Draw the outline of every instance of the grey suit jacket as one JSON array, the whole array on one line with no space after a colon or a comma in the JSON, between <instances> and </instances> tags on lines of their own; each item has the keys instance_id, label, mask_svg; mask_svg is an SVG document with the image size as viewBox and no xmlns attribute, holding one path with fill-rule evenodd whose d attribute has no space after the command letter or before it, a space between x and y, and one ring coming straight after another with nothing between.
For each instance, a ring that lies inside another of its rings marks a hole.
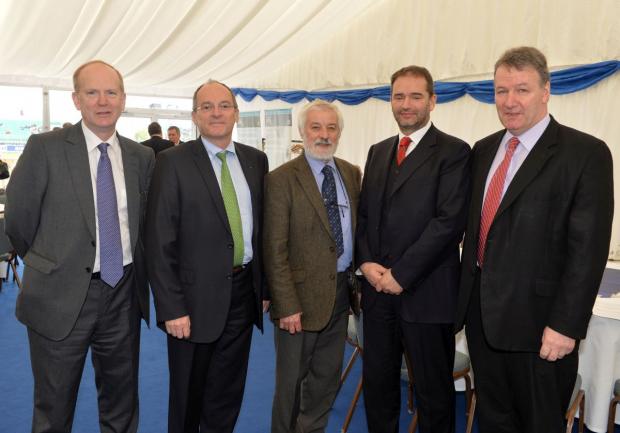
<instances>
[{"instance_id":1,"label":"grey suit jacket","mask_svg":"<svg viewBox=\"0 0 620 433\"><path fill-rule=\"evenodd\" d=\"M89 287L96 250L96 217L86 143L80 122L69 128L31 136L14 170L7 188L7 200L5 210L5 230L18 254L23 258L25 265L22 290L17 298L16 315L20 321L38 333L53 340L61 340L69 334L76 321ZM136 293L143 317L148 321L149 301L142 242L140 234L154 159L152 150L126 138L119 136L123 162L129 219L129 227L133 257Z\"/></svg>"},{"instance_id":2,"label":"grey suit jacket","mask_svg":"<svg viewBox=\"0 0 620 433\"><path fill-rule=\"evenodd\" d=\"M337 262L336 247L321 194L306 158L302 155L276 169L267 175L265 188L264 255L265 271L272 300L271 315L274 320L301 312L302 329L309 331L318 331L326 326L331 316L336 296L336 284ZM334 158L348 194L351 208L352 229L355 234L356 212L360 189L361 173L359 168L339 158Z\"/></svg>"}]
</instances>

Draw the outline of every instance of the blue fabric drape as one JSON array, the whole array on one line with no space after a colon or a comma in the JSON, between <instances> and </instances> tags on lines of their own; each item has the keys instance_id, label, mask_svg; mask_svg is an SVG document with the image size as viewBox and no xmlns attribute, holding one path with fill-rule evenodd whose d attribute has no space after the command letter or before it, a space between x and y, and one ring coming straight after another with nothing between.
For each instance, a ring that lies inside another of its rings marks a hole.
<instances>
[{"instance_id":1,"label":"blue fabric drape","mask_svg":"<svg viewBox=\"0 0 620 433\"><path fill-rule=\"evenodd\" d=\"M305 98L310 101L319 98L331 102L335 100L348 105L358 105L371 98L389 101L390 97L390 86L386 85L368 89L360 89L336 91L322 91L310 92L301 90L285 91L261 90L250 88L233 88L233 92L248 102L259 96L268 101L279 99L289 103L296 103ZM551 93L560 95L579 91L589 87L620 70L620 61L612 60L551 72ZM493 80L484 80L469 82L435 82L435 89L438 104L450 102L468 94L478 101L490 104L494 102Z\"/></svg>"}]
</instances>

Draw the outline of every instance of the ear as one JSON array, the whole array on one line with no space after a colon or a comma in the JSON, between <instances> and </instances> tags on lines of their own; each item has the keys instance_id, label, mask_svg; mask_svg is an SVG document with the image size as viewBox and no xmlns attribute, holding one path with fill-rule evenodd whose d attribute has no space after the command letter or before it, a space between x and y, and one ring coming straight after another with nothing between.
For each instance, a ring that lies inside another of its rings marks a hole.
<instances>
[{"instance_id":1,"label":"ear","mask_svg":"<svg viewBox=\"0 0 620 433\"><path fill-rule=\"evenodd\" d=\"M75 108L79 111L81 111L81 107L79 99L77 92L73 91L75 92L72 92L72 98Z\"/></svg>"},{"instance_id":2,"label":"ear","mask_svg":"<svg viewBox=\"0 0 620 433\"><path fill-rule=\"evenodd\" d=\"M437 97L437 95L435 94L433 94L429 101L430 103L430 111L433 111L436 105Z\"/></svg>"},{"instance_id":3,"label":"ear","mask_svg":"<svg viewBox=\"0 0 620 433\"><path fill-rule=\"evenodd\" d=\"M549 101L550 95L550 81L547 81L544 86L543 90L544 90L543 98L543 102L546 103Z\"/></svg>"}]
</instances>

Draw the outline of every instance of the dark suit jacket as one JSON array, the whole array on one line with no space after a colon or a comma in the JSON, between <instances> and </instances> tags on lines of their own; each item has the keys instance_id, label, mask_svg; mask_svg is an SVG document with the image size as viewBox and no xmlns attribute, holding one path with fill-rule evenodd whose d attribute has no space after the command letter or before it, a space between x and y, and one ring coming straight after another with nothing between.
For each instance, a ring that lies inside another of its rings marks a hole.
<instances>
[{"instance_id":1,"label":"dark suit jacket","mask_svg":"<svg viewBox=\"0 0 620 433\"><path fill-rule=\"evenodd\" d=\"M17 298L16 315L20 321L38 333L53 340L61 340L69 334L76 321L89 287L96 250L96 219L90 169L85 139L80 122L68 128L31 136L13 172L7 188L7 201L5 209L6 232L19 255L24 259L23 289ZM118 136L122 153L129 220L129 228L135 273L135 287L143 318L148 322L149 312L149 297L141 233L154 158L152 151L122 136Z\"/></svg>"},{"instance_id":2,"label":"dark suit jacket","mask_svg":"<svg viewBox=\"0 0 620 433\"><path fill-rule=\"evenodd\" d=\"M392 269L393 275L405 291L400 295L402 308L401 317L408 322L433 323L453 323L457 295L459 264L459 245L464 230L467 211L469 184L469 159L470 147L463 141L440 131L432 126L401 165L400 172L391 190L387 190L386 183L389 169L394 162L399 136L392 137L372 146L368 154L360 199L357 233L357 246L356 263L375 262ZM364 280L363 284L362 307L365 311L372 308L377 292ZM391 199L391 212L387 221L382 221L382 208ZM389 235L384 239L380 239L381 229Z\"/></svg>"},{"instance_id":3,"label":"dark suit jacket","mask_svg":"<svg viewBox=\"0 0 620 433\"><path fill-rule=\"evenodd\" d=\"M504 196L488 234L480 288L482 320L486 337L490 345L499 350L539 352L544 327L548 326L558 332L576 339L584 338L608 254L613 213L613 186L611 154L604 142L586 134L559 124L552 118L550 123L515 175ZM486 178L505 129L476 142L472 159L472 200L464 246L457 321L457 328L463 327L477 266L477 243Z\"/></svg>"},{"instance_id":4,"label":"dark suit jacket","mask_svg":"<svg viewBox=\"0 0 620 433\"><path fill-rule=\"evenodd\" d=\"M156 157L159 152L172 147L175 145L170 141L158 136L152 136L150 139L146 140L141 143L142 144L149 147L154 150Z\"/></svg>"},{"instance_id":5,"label":"dark suit jacket","mask_svg":"<svg viewBox=\"0 0 620 433\"><path fill-rule=\"evenodd\" d=\"M300 312L303 330L318 331L324 328L331 318L336 298L337 270L336 245L332 235L325 206L314 176L306 159L303 154L273 171L266 178L265 207L264 252L265 269L272 299L271 316L275 320ZM339 158L334 158L349 198L352 221L352 229L354 233L361 176L359 168Z\"/></svg>"},{"instance_id":6,"label":"dark suit jacket","mask_svg":"<svg viewBox=\"0 0 620 433\"><path fill-rule=\"evenodd\" d=\"M146 241L147 261L151 285L154 295L158 324L163 327L163 322L189 315L191 322L190 342L208 343L217 339L221 334L226 322L231 298L233 259L233 240L219 185L203 142L199 138L174 147L158 156L149 196L146 229ZM260 236L262 227L263 179L268 170L267 156L257 149L238 143L233 143L251 192L253 221L252 246L253 250L252 275L256 301L256 325L262 329L262 314L263 284L261 255L262 247Z\"/></svg>"}]
</instances>

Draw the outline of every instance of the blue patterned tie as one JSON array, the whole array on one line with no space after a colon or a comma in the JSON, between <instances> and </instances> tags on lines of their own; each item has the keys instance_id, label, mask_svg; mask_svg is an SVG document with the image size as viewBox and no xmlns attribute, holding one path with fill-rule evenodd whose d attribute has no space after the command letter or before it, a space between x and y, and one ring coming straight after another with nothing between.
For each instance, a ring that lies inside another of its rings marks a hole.
<instances>
[{"instance_id":1,"label":"blue patterned tie","mask_svg":"<svg viewBox=\"0 0 620 433\"><path fill-rule=\"evenodd\" d=\"M104 282L113 287L119 282L123 275L123 257L115 187L111 163L107 151L108 143L102 143L97 146L101 153L98 164L97 171L97 180L96 184L97 192L97 209L99 236L100 268L101 278Z\"/></svg>"},{"instance_id":2,"label":"blue patterned tie","mask_svg":"<svg viewBox=\"0 0 620 433\"><path fill-rule=\"evenodd\" d=\"M322 170L324 177L321 191L327 213L328 219L334 239L336 243L337 253L337 257L339 257L343 254L344 250L343 236L338 206L335 180L334 175L330 166L325 165Z\"/></svg>"}]
</instances>

